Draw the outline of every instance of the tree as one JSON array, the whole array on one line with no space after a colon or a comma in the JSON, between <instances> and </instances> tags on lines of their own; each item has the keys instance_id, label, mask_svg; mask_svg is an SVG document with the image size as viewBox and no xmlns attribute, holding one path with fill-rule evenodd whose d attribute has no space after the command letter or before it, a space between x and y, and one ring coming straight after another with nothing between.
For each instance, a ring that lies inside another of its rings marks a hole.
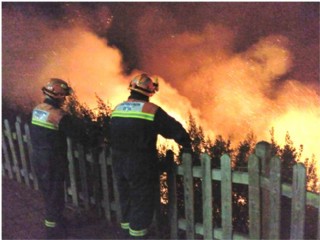
<instances>
[{"instance_id":1,"label":"tree","mask_svg":"<svg viewBox=\"0 0 320 240\"><path fill-rule=\"evenodd\" d=\"M288 132L287 133L285 139L285 144L283 148L280 148L280 152L279 150L281 161L282 159L281 166L281 170L282 182L292 183L293 173L293 166L297 163L297 159L298 153L297 154L295 147L294 149L293 143Z\"/></svg>"},{"instance_id":2,"label":"tree","mask_svg":"<svg viewBox=\"0 0 320 240\"><path fill-rule=\"evenodd\" d=\"M206 143L205 142L205 137L203 132L202 127L197 125L196 122L195 118L193 117L191 113L189 113L188 126L188 132L190 136L191 140L191 144L193 149L194 154L193 157L193 164L196 165L200 165L200 153L204 151Z\"/></svg>"},{"instance_id":3,"label":"tree","mask_svg":"<svg viewBox=\"0 0 320 240\"><path fill-rule=\"evenodd\" d=\"M319 186L318 188L319 179L317 173L317 165L315 157L315 155L313 155L311 159L311 161L308 157L305 161L305 165L307 174L307 189L310 191L315 192L319 192Z\"/></svg>"}]
</instances>

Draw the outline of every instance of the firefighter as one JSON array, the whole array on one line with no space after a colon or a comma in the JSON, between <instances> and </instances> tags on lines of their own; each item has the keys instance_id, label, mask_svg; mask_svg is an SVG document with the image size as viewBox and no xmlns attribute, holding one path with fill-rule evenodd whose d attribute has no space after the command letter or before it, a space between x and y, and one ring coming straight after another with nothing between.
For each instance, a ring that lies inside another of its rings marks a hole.
<instances>
[{"instance_id":1,"label":"firefighter","mask_svg":"<svg viewBox=\"0 0 320 240\"><path fill-rule=\"evenodd\" d=\"M31 140L33 148L33 154L32 161L44 200L45 206L45 217L44 221L47 237L49 239L62 239L67 237L65 221L63 215L63 211L65 206L64 195L64 182L67 172L67 143L66 136L79 140L83 145L87 139L87 135L85 131L82 122L73 117L61 109L67 96L71 94L72 90L65 81L57 78L52 78L42 89L45 97L44 101L33 109L31 125Z\"/></svg>"},{"instance_id":2,"label":"firefighter","mask_svg":"<svg viewBox=\"0 0 320 240\"><path fill-rule=\"evenodd\" d=\"M191 151L190 137L182 125L169 115L160 107L150 102L149 99L159 88L157 79L153 80L146 74L144 73L133 78L129 85L130 93L128 100L123 102L116 106L111 115L110 128L110 136L112 151L112 162L120 197L121 218L121 228L129 233L129 238L147 238L148 228L153 218L156 186L156 182L159 181L157 151L156 147L157 135L159 134L168 139L173 139L186 150Z\"/></svg>"}]
</instances>

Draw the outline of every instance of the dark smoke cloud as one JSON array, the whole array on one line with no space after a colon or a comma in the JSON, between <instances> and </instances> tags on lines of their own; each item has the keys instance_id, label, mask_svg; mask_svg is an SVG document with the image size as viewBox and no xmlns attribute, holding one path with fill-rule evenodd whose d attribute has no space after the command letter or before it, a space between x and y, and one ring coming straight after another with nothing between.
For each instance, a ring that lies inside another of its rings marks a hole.
<instances>
[{"instance_id":1,"label":"dark smoke cloud","mask_svg":"<svg viewBox=\"0 0 320 240\"><path fill-rule=\"evenodd\" d=\"M57 30L73 28L79 26L94 32L99 36L108 40L108 44L121 50L123 57L123 71L129 73L133 70L138 68L161 76L180 90L184 90L179 83L188 74L199 70L206 61L223 61L233 55L246 51L261 39L270 35L280 35L289 39L289 46L293 55L293 64L290 71L279 77L279 81L290 78L312 85L319 92L319 3L285 2L280 3L274 2L239 3L235 2L196 2L174 3L166 2L148 3L144 2L136 3L125 2L119 3L68 3L50 2L44 3L8 2L2 4L3 69L2 73L3 93L5 97L9 94L22 102L31 95L40 95L30 83L44 80L36 79L47 61L55 54L55 48L61 44ZM169 67L174 63L179 63L180 69L173 69ZM194 52L192 60L186 58L189 51ZM207 59L203 59L205 53L209 53Z\"/></svg>"},{"instance_id":2,"label":"dark smoke cloud","mask_svg":"<svg viewBox=\"0 0 320 240\"><path fill-rule=\"evenodd\" d=\"M74 3L3 3L2 8L2 38L3 50L2 59L3 63L2 72L2 89L3 97L7 99L6 104L18 105L27 110L33 105L32 101L40 100L41 94L40 88L45 84L49 77L60 77L58 76L46 76L42 79L42 74L49 65L52 59L57 59L56 63L62 70L65 66L59 60L59 54L67 55L69 50L75 45L77 36L66 38L66 33L71 30L78 28L94 32L98 35L106 32L112 21L112 16L108 7L103 5L98 8L93 8L90 4Z\"/></svg>"},{"instance_id":3,"label":"dark smoke cloud","mask_svg":"<svg viewBox=\"0 0 320 240\"><path fill-rule=\"evenodd\" d=\"M178 3L160 8L150 5L145 14L138 19L138 27L136 44L140 58L140 63L147 71L155 72L174 83L183 76L169 71L161 65L171 65L170 61L187 61L183 58L188 57L187 51L194 51L188 48L182 36L187 34L197 36L206 34L206 38L197 43L193 44L197 51L208 51L214 58L217 52L222 51L234 54L244 52L261 39L270 35L280 35L289 39L289 47L294 59L293 67L283 78L293 78L305 83L312 84L320 94L319 82L319 3L313 3L191 3L181 4ZM186 65L185 70L194 71L198 66L197 62L202 62L199 58L191 59L193 67ZM168 59L169 53L181 47L180 58L174 59ZM163 61L157 61L158 57ZM167 41L167 45L162 43Z\"/></svg>"},{"instance_id":4,"label":"dark smoke cloud","mask_svg":"<svg viewBox=\"0 0 320 240\"><path fill-rule=\"evenodd\" d=\"M20 105L26 108L31 107L31 101L40 101L41 93L40 89L49 77L60 77L71 81L78 94L88 100L95 102L94 93L106 100L110 98L119 101L127 97L126 88L131 75L143 70L158 76L162 80L159 93L152 99L173 112L179 121L186 119L183 114L188 111L195 115L198 122L208 131L225 136L233 135L234 139L239 140L245 135L244 130L256 133L259 139L268 139L270 127L275 127L276 139L283 139L287 129L299 144L305 144L306 153L318 152L319 126L320 113L319 109L319 3L289 2L183 2L151 2L127 2L69 3L47 2L43 3L7 2L2 4L2 93L4 98L9 99L6 104Z\"/></svg>"}]
</instances>

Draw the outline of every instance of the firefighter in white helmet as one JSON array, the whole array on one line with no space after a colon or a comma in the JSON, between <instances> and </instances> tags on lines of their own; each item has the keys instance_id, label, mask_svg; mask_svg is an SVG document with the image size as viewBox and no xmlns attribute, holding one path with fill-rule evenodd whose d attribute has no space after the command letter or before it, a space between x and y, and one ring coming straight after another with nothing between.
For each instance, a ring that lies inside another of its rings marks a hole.
<instances>
[{"instance_id":1,"label":"firefighter in white helmet","mask_svg":"<svg viewBox=\"0 0 320 240\"><path fill-rule=\"evenodd\" d=\"M120 203L122 216L121 223L121 228L128 232L130 238L147 238L148 228L152 220L154 209L155 191L156 181L159 181L158 170L158 162L156 145L158 133L167 139L173 139L186 150L191 151L190 137L182 125L164 111L161 107L149 102L149 98L158 91L159 87L157 79L153 80L147 74L143 73L133 78L129 85L130 95L128 99L116 106L111 116L110 133L110 138L112 150L112 162L120 197Z\"/></svg>"},{"instance_id":2,"label":"firefighter in white helmet","mask_svg":"<svg viewBox=\"0 0 320 240\"><path fill-rule=\"evenodd\" d=\"M72 90L64 80L56 78L52 78L42 89L45 96L44 102L33 108L31 126L31 137L33 149L32 161L39 183L39 187L43 195L45 206L45 215L44 224L46 229L47 239L62 239L67 237L65 222L63 217L64 203L64 182L67 171L67 147L66 136L79 140L84 145L88 139L83 123L65 112L61 108L65 101L66 97L72 93Z\"/></svg>"}]
</instances>

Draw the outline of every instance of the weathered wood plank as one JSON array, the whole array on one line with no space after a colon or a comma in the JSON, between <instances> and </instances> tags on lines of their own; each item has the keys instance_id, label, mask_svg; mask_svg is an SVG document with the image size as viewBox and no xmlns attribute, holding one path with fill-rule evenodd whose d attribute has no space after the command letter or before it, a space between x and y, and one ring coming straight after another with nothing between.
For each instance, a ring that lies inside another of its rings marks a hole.
<instances>
[{"instance_id":1,"label":"weathered wood plank","mask_svg":"<svg viewBox=\"0 0 320 240\"><path fill-rule=\"evenodd\" d=\"M4 121L5 129L5 133L8 139L10 149L13 162L13 170L15 173L16 178L19 183L23 182L22 181L21 177L19 164L15 148L13 138L13 134L11 131L10 125L8 120L6 118Z\"/></svg>"},{"instance_id":2,"label":"weathered wood plank","mask_svg":"<svg viewBox=\"0 0 320 240\"><path fill-rule=\"evenodd\" d=\"M269 198L270 203L270 207L269 230L269 238L272 239L280 239L280 224L281 220L280 216L281 210L281 163L280 159L276 156L271 159L270 166L270 187L269 191L270 195Z\"/></svg>"},{"instance_id":3,"label":"weathered wood plank","mask_svg":"<svg viewBox=\"0 0 320 240\"><path fill-rule=\"evenodd\" d=\"M293 167L293 181L292 185L293 191L292 201L291 220L291 227L290 238L293 239L303 239L304 237L305 216L306 190L306 170L303 164L299 163Z\"/></svg>"},{"instance_id":4,"label":"weathered wood plank","mask_svg":"<svg viewBox=\"0 0 320 240\"><path fill-rule=\"evenodd\" d=\"M231 168L231 161L230 157L226 154L224 154L221 158L221 204L222 216L221 214L222 220L222 235L223 239L232 239L232 233L233 229L232 224L232 189Z\"/></svg>"},{"instance_id":5,"label":"weathered wood plank","mask_svg":"<svg viewBox=\"0 0 320 240\"><path fill-rule=\"evenodd\" d=\"M169 214L168 214L170 226L170 238L173 239L177 239L178 237L178 223L177 196L177 192L176 173L177 166L174 162L174 158L173 151L169 150L166 153L166 161L168 164L168 179L168 190L169 210Z\"/></svg>"},{"instance_id":6,"label":"weathered wood plank","mask_svg":"<svg viewBox=\"0 0 320 240\"><path fill-rule=\"evenodd\" d=\"M119 194L118 187L114 171L113 166L111 163L112 171L112 173L113 185L115 201L116 215L116 219L117 223L120 223L121 219L121 213L120 202L120 198ZM112 149L110 149L110 152L108 156L107 157L107 164L108 162L112 163Z\"/></svg>"},{"instance_id":7,"label":"weathered wood plank","mask_svg":"<svg viewBox=\"0 0 320 240\"><path fill-rule=\"evenodd\" d=\"M191 154L187 153L183 153L182 157L184 173L184 194L185 214L187 222L186 235L187 239L195 239L195 230L194 209L194 188L193 184L192 163L192 159Z\"/></svg>"},{"instance_id":8,"label":"weathered wood plank","mask_svg":"<svg viewBox=\"0 0 320 240\"><path fill-rule=\"evenodd\" d=\"M5 134L2 134L2 148L4 156L4 161L5 159L4 165L4 169L2 170L6 170L8 171L8 175L11 180L13 178L13 174L11 166L10 158L7 145L5 139Z\"/></svg>"},{"instance_id":9,"label":"weathered wood plank","mask_svg":"<svg viewBox=\"0 0 320 240\"><path fill-rule=\"evenodd\" d=\"M85 157L85 155L84 150L82 145L78 143L77 145L78 155L79 168L81 185L81 190L83 198L84 205L86 210L89 210L89 203L90 203L88 187L87 178L86 155Z\"/></svg>"},{"instance_id":10,"label":"weathered wood plank","mask_svg":"<svg viewBox=\"0 0 320 240\"><path fill-rule=\"evenodd\" d=\"M75 206L79 206L78 192L77 190L76 177L74 160L73 151L73 143L71 139L69 138L67 138L68 147L68 151L67 154L69 163L68 165L69 169L70 185L71 192L72 202Z\"/></svg>"},{"instance_id":11,"label":"weathered wood plank","mask_svg":"<svg viewBox=\"0 0 320 240\"><path fill-rule=\"evenodd\" d=\"M248 235L235 232L234 234L233 232L233 240L245 240L249 239L249 237ZM221 228L214 228L214 230L213 230L215 238L213 239L223 239L222 235L223 231ZM203 235L203 225L200 223L196 223L195 228L196 234ZM181 219L181 217L178 221L178 225L179 229L186 230L186 219Z\"/></svg>"},{"instance_id":12,"label":"weathered wood plank","mask_svg":"<svg viewBox=\"0 0 320 240\"><path fill-rule=\"evenodd\" d=\"M108 179L107 162L107 150L105 145L99 155L99 160L101 171L101 180L102 184L103 200L104 214L106 218L109 223L111 222L110 200L110 196L109 191L110 191L108 183Z\"/></svg>"},{"instance_id":13,"label":"weathered wood plank","mask_svg":"<svg viewBox=\"0 0 320 240\"><path fill-rule=\"evenodd\" d=\"M212 198L213 200L212 191L212 179L211 172L212 174L211 167L211 159L208 154L201 154L202 174L203 177L202 182L202 187L203 217L203 233L204 239L212 239L214 238L213 233L213 209Z\"/></svg>"},{"instance_id":14,"label":"weathered wood plank","mask_svg":"<svg viewBox=\"0 0 320 240\"><path fill-rule=\"evenodd\" d=\"M249 198L248 196L249 202L249 231L250 239L260 239L261 234L261 230L260 199L260 166L258 157L254 154L250 154L248 162L249 185Z\"/></svg>"},{"instance_id":15,"label":"weathered wood plank","mask_svg":"<svg viewBox=\"0 0 320 240\"><path fill-rule=\"evenodd\" d=\"M30 133L30 129L28 124L25 124L24 126L26 138L26 142L28 150L28 155L30 163L30 167L32 176L33 186L35 190L38 190L39 188L38 180L36 175L34 167L32 163L32 153L33 149L32 146Z\"/></svg>"},{"instance_id":16,"label":"weathered wood plank","mask_svg":"<svg viewBox=\"0 0 320 240\"><path fill-rule=\"evenodd\" d=\"M270 165L271 155L271 147L270 143L263 141L261 141L256 144L255 149L255 154L259 159L260 161L261 171L260 173L263 178L264 179L260 179L261 185L262 186L261 193L261 216L262 214L261 220L262 218L261 227L261 237L266 240L269 236L269 222L270 200L269 196L270 194L269 189L265 189L263 184L265 179L269 180Z\"/></svg>"},{"instance_id":17,"label":"weathered wood plank","mask_svg":"<svg viewBox=\"0 0 320 240\"><path fill-rule=\"evenodd\" d=\"M20 155L20 160L22 165L22 169L24 180L27 186L30 187L29 172L28 166L26 161L26 157L24 144L23 139L21 128L21 119L20 122L18 117L17 120L15 124L15 128L16 130L18 143Z\"/></svg>"}]
</instances>

